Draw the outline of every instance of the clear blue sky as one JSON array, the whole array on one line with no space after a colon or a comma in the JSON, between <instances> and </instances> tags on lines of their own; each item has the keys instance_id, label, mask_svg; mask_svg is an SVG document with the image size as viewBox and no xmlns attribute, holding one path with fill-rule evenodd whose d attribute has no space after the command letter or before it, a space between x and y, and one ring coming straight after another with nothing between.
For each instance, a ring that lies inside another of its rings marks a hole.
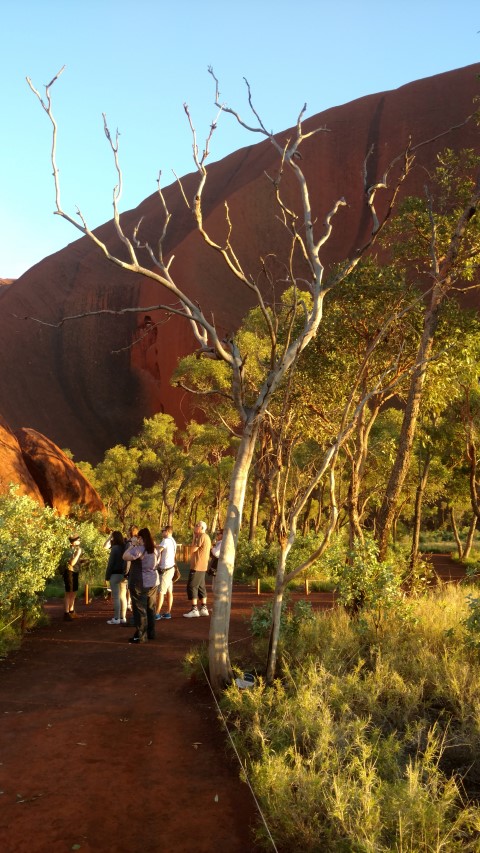
<instances>
[{"instance_id":1,"label":"clear blue sky","mask_svg":"<svg viewBox=\"0 0 480 853\"><path fill-rule=\"evenodd\" d=\"M58 161L61 170L63 206L73 214L78 204L92 228L111 218L111 197L116 178L102 128L102 112L106 112L110 127L121 131L121 158L125 183L122 210L134 207L156 190L156 178L161 168L165 186L173 181L172 169L180 175L192 171L191 139L182 104L188 101L201 142L215 113L212 82L206 67L211 64L220 80L223 100L247 113L243 77L248 78L265 125L276 132L293 124L303 103L307 101L307 116L377 91L392 89L411 81L477 62L480 56L480 4L475 0L244 0L11 0L0 0L2 43L0 54L1 103L0 164L0 277L16 277L43 258L80 236L71 226L53 215L54 199L49 158L50 132L47 118L24 81L27 74L40 90L65 63L66 70L54 88L54 109L59 124ZM250 143L251 139L224 115L212 145L212 161Z\"/></svg>"}]
</instances>

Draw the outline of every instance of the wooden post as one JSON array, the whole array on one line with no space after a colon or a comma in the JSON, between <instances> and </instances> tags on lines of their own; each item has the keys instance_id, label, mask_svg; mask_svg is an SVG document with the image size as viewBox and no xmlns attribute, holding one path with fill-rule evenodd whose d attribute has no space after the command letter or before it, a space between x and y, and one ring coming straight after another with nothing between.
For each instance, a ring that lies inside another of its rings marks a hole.
<instances>
[{"instance_id":1,"label":"wooden post","mask_svg":"<svg viewBox=\"0 0 480 853\"><path fill-rule=\"evenodd\" d=\"M261 582L260 578L257 578L256 585L256 589L257 595L260 595L261 591Z\"/></svg>"},{"instance_id":2,"label":"wooden post","mask_svg":"<svg viewBox=\"0 0 480 853\"><path fill-rule=\"evenodd\" d=\"M304 585L305 583L305 595L308 596L309 594L309 582L308 578L305 578Z\"/></svg>"},{"instance_id":3,"label":"wooden post","mask_svg":"<svg viewBox=\"0 0 480 853\"><path fill-rule=\"evenodd\" d=\"M85 604L88 605L89 603L89 586L87 582L85 585Z\"/></svg>"}]
</instances>

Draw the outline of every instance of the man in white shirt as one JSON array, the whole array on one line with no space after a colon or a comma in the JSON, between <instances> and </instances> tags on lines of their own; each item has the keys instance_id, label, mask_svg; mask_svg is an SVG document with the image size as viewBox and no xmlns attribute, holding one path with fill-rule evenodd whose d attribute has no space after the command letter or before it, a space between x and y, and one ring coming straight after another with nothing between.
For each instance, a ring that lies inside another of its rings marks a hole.
<instances>
[{"instance_id":1,"label":"man in white shirt","mask_svg":"<svg viewBox=\"0 0 480 853\"><path fill-rule=\"evenodd\" d=\"M156 550L160 555L160 561L157 566L160 577L160 581L157 605L156 620L165 619L170 619L173 602L173 579L175 568L175 561L177 544L172 535L173 531L172 526L166 526L162 532L162 541ZM163 615L161 612L165 596L166 596L167 610Z\"/></svg>"}]
</instances>

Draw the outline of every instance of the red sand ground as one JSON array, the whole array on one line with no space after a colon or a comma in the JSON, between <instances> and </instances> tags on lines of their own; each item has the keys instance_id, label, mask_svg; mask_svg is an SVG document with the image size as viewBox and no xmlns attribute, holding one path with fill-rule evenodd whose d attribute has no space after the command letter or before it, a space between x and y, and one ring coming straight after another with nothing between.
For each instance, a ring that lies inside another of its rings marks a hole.
<instances>
[{"instance_id":1,"label":"red sand ground","mask_svg":"<svg viewBox=\"0 0 480 853\"><path fill-rule=\"evenodd\" d=\"M218 719L212 695L206 685L191 684L181 666L187 650L208 638L209 619L186 620L180 615L187 610L183 589L176 589L173 620L157 622L157 640L138 647L127 644L133 629L105 624L112 614L112 605L98 598L88 606L78 601L79 619L65 624L62 603L58 600L45 606L51 622L27 635L21 649L0 662L0 850L12 853L61 853L72 850L124 853L194 853L257 851L251 830L260 820L249 787L239 779L240 769L227 746L227 736ZM251 588L235 587L230 638L237 650L250 631L245 619L253 605L269 600L267 595L257 596ZM310 598L316 607L327 597L314 593Z\"/></svg>"}]
</instances>

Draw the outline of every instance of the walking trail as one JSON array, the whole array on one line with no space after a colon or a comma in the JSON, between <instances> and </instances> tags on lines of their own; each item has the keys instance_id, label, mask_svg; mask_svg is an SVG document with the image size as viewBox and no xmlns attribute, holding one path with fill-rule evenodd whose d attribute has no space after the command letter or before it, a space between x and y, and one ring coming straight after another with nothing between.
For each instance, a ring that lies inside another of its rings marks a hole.
<instances>
[{"instance_id":1,"label":"walking trail","mask_svg":"<svg viewBox=\"0 0 480 853\"><path fill-rule=\"evenodd\" d=\"M88 606L79 600L77 621L63 622L63 605L60 599L45 605L50 623L27 634L21 648L0 663L0 849L9 853L58 853L73 850L124 853L194 852L248 853L257 850L252 829L260 820L249 786L240 780L240 767L228 746L226 733L217 716L216 704L206 683L192 683L182 668L187 651L208 638L209 618L183 620L186 605L183 588L176 593L172 619L157 622L157 640L137 647L127 643L134 629L105 624L112 615L112 604L97 598ZM257 596L250 587L234 587L230 640L238 648L249 639L247 619L253 605L267 601L267 595Z\"/></svg>"},{"instance_id":2,"label":"walking trail","mask_svg":"<svg viewBox=\"0 0 480 853\"><path fill-rule=\"evenodd\" d=\"M240 768L230 749L207 682L191 682L182 666L187 651L208 639L209 618L182 619L186 606L183 589L177 589L172 619L157 622L157 640L137 647L127 643L134 629L105 624L112 615L112 603L97 598L88 606L78 601L79 619L64 623L62 600L47 603L48 624L27 634L20 650L0 662L0 849L6 853L61 853L72 850L123 853L208 853L218 850L227 853L258 851L252 830L261 821L249 787L240 780ZM249 627L247 621L253 606L272 599L265 594L257 596L252 588L234 585L230 638L232 651L245 648L244 660L248 661ZM331 595L315 593L309 597L315 607L331 606ZM452 566L437 566L438 574L452 574Z\"/></svg>"}]
</instances>

